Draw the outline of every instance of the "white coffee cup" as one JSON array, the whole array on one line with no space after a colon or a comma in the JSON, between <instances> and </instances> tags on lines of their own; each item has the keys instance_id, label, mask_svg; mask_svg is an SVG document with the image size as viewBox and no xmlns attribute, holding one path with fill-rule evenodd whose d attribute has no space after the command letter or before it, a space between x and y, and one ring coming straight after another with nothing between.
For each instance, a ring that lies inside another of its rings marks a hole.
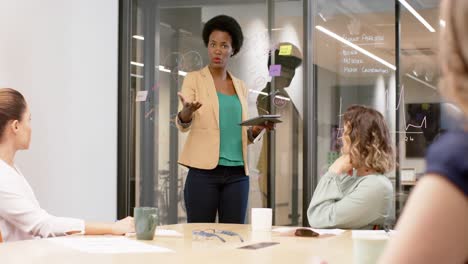
<instances>
[{"instance_id":1,"label":"white coffee cup","mask_svg":"<svg viewBox=\"0 0 468 264\"><path fill-rule=\"evenodd\" d=\"M253 242L265 242L272 241L272 232L264 231L252 231L251 234L250 240Z\"/></svg>"},{"instance_id":2,"label":"white coffee cup","mask_svg":"<svg viewBox=\"0 0 468 264\"><path fill-rule=\"evenodd\" d=\"M390 238L389 234L384 231L358 231L354 230L352 234L353 244L353 263L365 264L372 263L377 263L379 257L382 253L386 245L389 238Z\"/></svg>"},{"instance_id":3,"label":"white coffee cup","mask_svg":"<svg viewBox=\"0 0 468 264\"><path fill-rule=\"evenodd\" d=\"M251 213L251 225L252 231L271 231L272 227L272 209L270 208L252 208Z\"/></svg>"}]
</instances>

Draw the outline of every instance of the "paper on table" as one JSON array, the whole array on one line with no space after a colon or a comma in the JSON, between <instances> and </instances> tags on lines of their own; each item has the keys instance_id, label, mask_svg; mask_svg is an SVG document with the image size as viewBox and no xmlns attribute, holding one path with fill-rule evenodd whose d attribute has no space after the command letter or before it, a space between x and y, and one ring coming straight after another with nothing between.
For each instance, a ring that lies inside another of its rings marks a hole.
<instances>
[{"instance_id":1,"label":"paper on table","mask_svg":"<svg viewBox=\"0 0 468 264\"><path fill-rule=\"evenodd\" d=\"M339 235L345 232L347 230L339 229L311 229L314 231L320 234L321 235L329 234L332 235Z\"/></svg>"},{"instance_id":2,"label":"paper on table","mask_svg":"<svg viewBox=\"0 0 468 264\"><path fill-rule=\"evenodd\" d=\"M184 236L180 233L174 230L164 229L156 229L155 235L158 236L178 237L182 237Z\"/></svg>"},{"instance_id":3,"label":"paper on table","mask_svg":"<svg viewBox=\"0 0 468 264\"><path fill-rule=\"evenodd\" d=\"M339 235L345 232L347 230L339 229L321 229L307 228L312 230L320 235L327 235L325 234L334 235ZM272 230L274 232L285 233L290 232L300 227L279 227Z\"/></svg>"},{"instance_id":4,"label":"paper on table","mask_svg":"<svg viewBox=\"0 0 468 264\"><path fill-rule=\"evenodd\" d=\"M164 229L157 228L155 232L155 236L174 237L182 237L184 236L180 233L174 230ZM128 237L132 237L136 236L136 233L126 233L125 235Z\"/></svg>"},{"instance_id":5,"label":"paper on table","mask_svg":"<svg viewBox=\"0 0 468 264\"><path fill-rule=\"evenodd\" d=\"M389 232L387 232L384 230L352 230L352 237L374 237L372 236L378 237L384 235L393 235L397 232L394 230L389 230Z\"/></svg>"},{"instance_id":6,"label":"paper on table","mask_svg":"<svg viewBox=\"0 0 468 264\"><path fill-rule=\"evenodd\" d=\"M76 250L89 253L113 254L132 253L169 253L174 251L167 248L151 245L141 242L129 239L125 237L92 237L78 236L76 237L64 237L50 238L48 240L66 247Z\"/></svg>"}]
</instances>

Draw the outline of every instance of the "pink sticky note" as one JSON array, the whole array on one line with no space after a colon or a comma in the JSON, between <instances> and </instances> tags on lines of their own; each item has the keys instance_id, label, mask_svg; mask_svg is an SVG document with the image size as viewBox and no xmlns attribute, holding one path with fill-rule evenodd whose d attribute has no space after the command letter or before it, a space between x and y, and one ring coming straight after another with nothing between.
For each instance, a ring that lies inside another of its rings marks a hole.
<instances>
[{"instance_id":1,"label":"pink sticky note","mask_svg":"<svg viewBox=\"0 0 468 264\"><path fill-rule=\"evenodd\" d=\"M281 74L281 65L270 65L269 71L269 75L273 77L276 76L280 76Z\"/></svg>"}]
</instances>

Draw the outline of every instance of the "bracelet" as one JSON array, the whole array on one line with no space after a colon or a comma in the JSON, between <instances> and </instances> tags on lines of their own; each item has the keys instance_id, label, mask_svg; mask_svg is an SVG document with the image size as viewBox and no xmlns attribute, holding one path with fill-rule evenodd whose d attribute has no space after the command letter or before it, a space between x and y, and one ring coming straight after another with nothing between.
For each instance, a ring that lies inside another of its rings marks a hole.
<instances>
[{"instance_id":1,"label":"bracelet","mask_svg":"<svg viewBox=\"0 0 468 264\"><path fill-rule=\"evenodd\" d=\"M186 128L190 127L193 119L186 123L185 123L181 120L179 116L180 112L177 115L176 120L177 118L177 122L182 128Z\"/></svg>"}]
</instances>

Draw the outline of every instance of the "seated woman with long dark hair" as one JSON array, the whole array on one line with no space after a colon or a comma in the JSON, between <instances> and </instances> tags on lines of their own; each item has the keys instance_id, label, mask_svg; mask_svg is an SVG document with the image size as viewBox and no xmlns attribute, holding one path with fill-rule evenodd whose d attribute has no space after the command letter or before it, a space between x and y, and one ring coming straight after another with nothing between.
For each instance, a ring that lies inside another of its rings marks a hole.
<instances>
[{"instance_id":1,"label":"seated woman with long dark hair","mask_svg":"<svg viewBox=\"0 0 468 264\"><path fill-rule=\"evenodd\" d=\"M312 198L307 212L309 223L312 227L321 228L370 229L393 224L394 216L394 193L392 183L384 174L391 170L394 164L394 156L388 129L383 116L376 110L362 106L355 105L350 107L343 115L344 127L342 139L343 146L341 151L343 155L333 163L326 174L321 178Z\"/></svg>"}]
</instances>

